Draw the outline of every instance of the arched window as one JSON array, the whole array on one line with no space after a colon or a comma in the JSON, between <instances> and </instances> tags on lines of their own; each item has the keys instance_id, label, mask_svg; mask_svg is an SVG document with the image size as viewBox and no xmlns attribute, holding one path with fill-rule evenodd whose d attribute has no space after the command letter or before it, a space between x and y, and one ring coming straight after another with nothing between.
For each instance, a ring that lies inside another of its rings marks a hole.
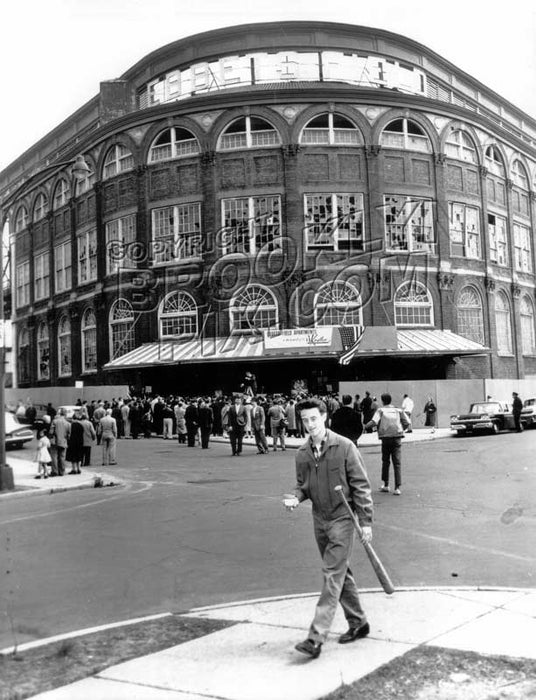
<instances>
[{"instance_id":1,"label":"arched window","mask_svg":"<svg viewBox=\"0 0 536 700\"><path fill-rule=\"evenodd\" d=\"M383 147L425 152L431 152L431 145L429 139L420 125L410 119L400 118L392 121L385 127L381 135L380 143Z\"/></svg>"},{"instance_id":2,"label":"arched window","mask_svg":"<svg viewBox=\"0 0 536 700\"><path fill-rule=\"evenodd\" d=\"M109 149L104 160L103 173L103 179L108 179L116 175L133 169L134 165L134 158L130 150L121 144L117 144Z\"/></svg>"},{"instance_id":3,"label":"arched window","mask_svg":"<svg viewBox=\"0 0 536 700\"><path fill-rule=\"evenodd\" d=\"M428 290L422 283L415 281L409 281L403 283L396 292L394 300L395 322L396 326L432 326L434 322L433 309L433 300Z\"/></svg>"},{"instance_id":4,"label":"arched window","mask_svg":"<svg viewBox=\"0 0 536 700\"><path fill-rule=\"evenodd\" d=\"M53 198L53 210L56 211L65 205L66 205L70 197L70 188L68 182L64 179L60 179L55 188Z\"/></svg>"},{"instance_id":5,"label":"arched window","mask_svg":"<svg viewBox=\"0 0 536 700\"><path fill-rule=\"evenodd\" d=\"M513 161L511 168L511 177L514 184L520 188L525 190L529 190L529 182L525 167L519 159Z\"/></svg>"},{"instance_id":6,"label":"arched window","mask_svg":"<svg viewBox=\"0 0 536 700\"><path fill-rule=\"evenodd\" d=\"M134 349L135 345L135 337L134 333L135 321L132 305L125 299L120 298L115 301L111 308L109 317L110 355L110 359L114 359L121 356Z\"/></svg>"},{"instance_id":7,"label":"arched window","mask_svg":"<svg viewBox=\"0 0 536 700\"><path fill-rule=\"evenodd\" d=\"M489 172L500 177L505 177L505 172L503 160L499 150L496 146L491 145L486 148L485 155L485 164Z\"/></svg>"},{"instance_id":8,"label":"arched window","mask_svg":"<svg viewBox=\"0 0 536 700\"><path fill-rule=\"evenodd\" d=\"M18 335L18 344L17 361L18 379L19 383L30 381L30 344L29 333L26 328L22 328Z\"/></svg>"},{"instance_id":9,"label":"arched window","mask_svg":"<svg viewBox=\"0 0 536 700\"><path fill-rule=\"evenodd\" d=\"M198 331L198 312L196 303L192 296L185 292L176 291L166 296L160 306L159 313L159 318L160 338L191 338L196 336Z\"/></svg>"},{"instance_id":10,"label":"arched window","mask_svg":"<svg viewBox=\"0 0 536 700\"><path fill-rule=\"evenodd\" d=\"M82 372L93 372L97 370L97 326L95 313L91 308L87 308L82 317L81 329L82 339Z\"/></svg>"},{"instance_id":11,"label":"arched window","mask_svg":"<svg viewBox=\"0 0 536 700\"><path fill-rule=\"evenodd\" d=\"M44 322L39 325L37 333L37 345L38 379L42 381L50 380L50 351L49 332L48 325Z\"/></svg>"},{"instance_id":12,"label":"arched window","mask_svg":"<svg viewBox=\"0 0 536 700\"><path fill-rule=\"evenodd\" d=\"M275 298L270 291L259 285L250 285L245 287L234 296L230 303L230 319L231 331L238 332L250 332L261 329L278 328L278 306Z\"/></svg>"},{"instance_id":13,"label":"arched window","mask_svg":"<svg viewBox=\"0 0 536 700\"><path fill-rule=\"evenodd\" d=\"M257 117L247 116L236 119L227 126L221 135L219 141L219 150L229 150L247 148L254 148L278 145L280 142L280 137L276 129L267 120Z\"/></svg>"},{"instance_id":14,"label":"arched window","mask_svg":"<svg viewBox=\"0 0 536 700\"><path fill-rule=\"evenodd\" d=\"M525 296L521 298L520 307L520 320L521 328L522 350L522 355L536 355L536 341L535 322L534 307L532 302L529 297Z\"/></svg>"},{"instance_id":15,"label":"arched window","mask_svg":"<svg viewBox=\"0 0 536 700\"><path fill-rule=\"evenodd\" d=\"M149 162L155 162L194 155L200 152L200 148L198 140L189 130L178 127L171 127L161 132L154 140L149 151Z\"/></svg>"},{"instance_id":16,"label":"arched window","mask_svg":"<svg viewBox=\"0 0 536 700\"><path fill-rule=\"evenodd\" d=\"M473 140L462 130L458 129L450 132L445 142L445 151L446 155L452 158L475 164L477 163L477 154Z\"/></svg>"},{"instance_id":17,"label":"arched window","mask_svg":"<svg viewBox=\"0 0 536 700\"><path fill-rule=\"evenodd\" d=\"M95 183L95 172L90 170L85 176L80 179L76 180L75 190L76 196L80 195L91 190Z\"/></svg>"},{"instance_id":18,"label":"arched window","mask_svg":"<svg viewBox=\"0 0 536 700\"><path fill-rule=\"evenodd\" d=\"M22 206L17 210L17 212L15 217L14 230L16 234L22 231L27 228L28 222L28 215L26 207Z\"/></svg>"},{"instance_id":19,"label":"arched window","mask_svg":"<svg viewBox=\"0 0 536 700\"><path fill-rule=\"evenodd\" d=\"M72 371L71 340L71 326L70 321L67 315L63 315L60 319L58 325L58 332L57 336L58 340L58 372L59 376L67 376L71 375Z\"/></svg>"},{"instance_id":20,"label":"arched window","mask_svg":"<svg viewBox=\"0 0 536 700\"><path fill-rule=\"evenodd\" d=\"M485 343L484 331L483 312L481 297L475 288L471 286L466 286L460 292L458 296L457 309L457 323L458 333L464 337L481 344Z\"/></svg>"},{"instance_id":21,"label":"arched window","mask_svg":"<svg viewBox=\"0 0 536 700\"><path fill-rule=\"evenodd\" d=\"M33 212L33 222L38 222L46 216L47 211L46 213L48 202L46 197L43 193L39 193L36 198L34 205Z\"/></svg>"},{"instance_id":22,"label":"arched window","mask_svg":"<svg viewBox=\"0 0 536 700\"><path fill-rule=\"evenodd\" d=\"M339 280L325 284L319 289L314 302L315 325L320 326L345 325L362 325L362 301L358 290L352 285L347 282Z\"/></svg>"},{"instance_id":23,"label":"arched window","mask_svg":"<svg viewBox=\"0 0 536 700\"><path fill-rule=\"evenodd\" d=\"M315 117L309 121L302 131L299 143L309 145L323 144L338 145L358 145L362 143L361 135L356 126L347 118L339 114L327 113Z\"/></svg>"},{"instance_id":24,"label":"arched window","mask_svg":"<svg viewBox=\"0 0 536 700\"><path fill-rule=\"evenodd\" d=\"M504 292L500 291L496 294L495 301L495 315L497 339L497 352L500 354L513 355L512 329L511 310L509 300Z\"/></svg>"}]
</instances>

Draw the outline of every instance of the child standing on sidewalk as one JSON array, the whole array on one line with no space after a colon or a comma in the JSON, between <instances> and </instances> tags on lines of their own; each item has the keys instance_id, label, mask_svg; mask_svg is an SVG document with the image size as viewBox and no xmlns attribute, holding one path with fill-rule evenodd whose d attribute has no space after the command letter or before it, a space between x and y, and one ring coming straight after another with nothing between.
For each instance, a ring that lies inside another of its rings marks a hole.
<instances>
[{"instance_id":1,"label":"child standing on sidewalk","mask_svg":"<svg viewBox=\"0 0 536 700\"><path fill-rule=\"evenodd\" d=\"M38 433L38 444L36 458L38 465L38 473L35 478L37 479L44 478L48 478L47 468L51 461L51 456L49 451L50 445L50 441L46 434L46 430L40 430Z\"/></svg>"}]
</instances>

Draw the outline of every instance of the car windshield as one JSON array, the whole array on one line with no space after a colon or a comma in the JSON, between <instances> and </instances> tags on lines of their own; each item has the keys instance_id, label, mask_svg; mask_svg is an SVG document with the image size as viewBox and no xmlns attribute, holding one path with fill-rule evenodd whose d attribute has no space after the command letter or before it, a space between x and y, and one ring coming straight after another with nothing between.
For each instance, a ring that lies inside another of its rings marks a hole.
<instances>
[{"instance_id":1,"label":"car windshield","mask_svg":"<svg viewBox=\"0 0 536 700\"><path fill-rule=\"evenodd\" d=\"M529 399L525 400L524 405L525 406L534 406L536 403L536 399L532 398L533 399Z\"/></svg>"},{"instance_id":2,"label":"car windshield","mask_svg":"<svg viewBox=\"0 0 536 700\"><path fill-rule=\"evenodd\" d=\"M471 413L482 414L488 413L499 412L501 408L499 403L476 403L471 405Z\"/></svg>"}]
</instances>

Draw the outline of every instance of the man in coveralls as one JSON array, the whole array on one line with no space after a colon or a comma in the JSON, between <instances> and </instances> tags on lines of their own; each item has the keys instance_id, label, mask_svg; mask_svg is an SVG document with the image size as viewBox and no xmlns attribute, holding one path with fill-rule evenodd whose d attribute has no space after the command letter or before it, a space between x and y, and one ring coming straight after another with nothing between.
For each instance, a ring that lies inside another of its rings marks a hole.
<instances>
[{"instance_id":1,"label":"man in coveralls","mask_svg":"<svg viewBox=\"0 0 536 700\"><path fill-rule=\"evenodd\" d=\"M312 658L317 658L328 635L336 610L337 602L341 603L349 628L339 639L339 643L348 643L367 636L369 632L369 625L360 603L356 582L348 565L355 537L353 521L335 487L342 486L344 494L356 513L363 531L363 541L371 542L372 536L371 526L373 513L371 489L362 458L355 444L350 440L326 428L327 408L321 400L307 399L298 404L297 408L309 437L296 453L296 465L297 483L293 494L285 496L284 504L288 510L293 510L302 500L311 499L313 507L314 534L322 557L323 586L309 631L307 639L296 645L296 649Z\"/></svg>"}]
</instances>

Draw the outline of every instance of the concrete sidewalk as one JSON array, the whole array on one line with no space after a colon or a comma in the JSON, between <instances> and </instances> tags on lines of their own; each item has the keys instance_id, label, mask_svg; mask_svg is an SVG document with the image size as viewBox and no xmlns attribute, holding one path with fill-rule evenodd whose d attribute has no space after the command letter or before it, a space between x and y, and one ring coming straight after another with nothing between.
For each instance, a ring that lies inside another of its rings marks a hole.
<instances>
[{"instance_id":1,"label":"concrete sidewalk","mask_svg":"<svg viewBox=\"0 0 536 700\"><path fill-rule=\"evenodd\" d=\"M51 494L69 490L95 487L96 480L101 479L103 485L118 485L122 482L114 476L97 471L94 467L81 467L82 474L68 474L68 469L63 476L35 479L37 472L37 464L29 459L13 456L8 454L6 458L8 465L12 468L15 486L14 490L0 491L0 499L43 494Z\"/></svg>"},{"instance_id":2,"label":"concrete sidewalk","mask_svg":"<svg viewBox=\"0 0 536 700\"><path fill-rule=\"evenodd\" d=\"M536 659L536 591L524 589L492 589L445 588L401 590L390 596L376 590L362 592L362 600L371 625L370 637L345 645L337 644L337 636L347 629L341 611L337 615L331 634L318 659L311 660L295 651L294 644L305 639L318 593L192 610L184 615L206 618L232 620L235 625L180 645L108 668L95 676L34 697L40 700L191 700L315 700L335 690L343 683L350 684L418 646L427 645L436 647Z\"/></svg>"}]
</instances>

